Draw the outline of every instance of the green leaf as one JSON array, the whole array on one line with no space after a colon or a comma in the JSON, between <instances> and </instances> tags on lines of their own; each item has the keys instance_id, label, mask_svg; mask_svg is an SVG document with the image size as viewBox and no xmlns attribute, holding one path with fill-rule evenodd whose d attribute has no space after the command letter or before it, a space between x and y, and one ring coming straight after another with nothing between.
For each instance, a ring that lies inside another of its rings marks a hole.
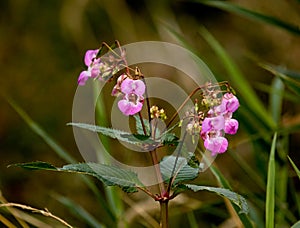
<instances>
[{"instance_id":1,"label":"green leaf","mask_svg":"<svg viewBox=\"0 0 300 228\"><path fill-rule=\"evenodd\" d=\"M141 135L145 135L144 132L142 123L140 118L139 115L134 115L134 117L136 121L136 126L137 134ZM146 135L150 135L150 133L149 120L145 119L143 119L144 126L146 131Z\"/></svg>"},{"instance_id":2,"label":"green leaf","mask_svg":"<svg viewBox=\"0 0 300 228\"><path fill-rule=\"evenodd\" d=\"M68 153L55 139L48 134L46 132L39 124L32 120L28 114L13 100L10 98L6 96L6 99L8 102L12 107L20 116L32 130L35 133L42 138L49 147L53 149L53 150L56 154L67 162L70 163L75 163L78 161L68 154ZM82 176L82 179L92 191L98 199L99 203L104 209L107 213L110 219L114 220L116 219L114 215L108 206L106 201L101 193L97 187L91 180L84 176Z\"/></svg>"},{"instance_id":3,"label":"green leaf","mask_svg":"<svg viewBox=\"0 0 300 228\"><path fill-rule=\"evenodd\" d=\"M213 165L209 167L212 173L215 177L220 185L224 188L231 190L233 190L232 189L229 183L223 175L219 170L218 168ZM245 228L252 228L253 226L252 222L250 220L246 214L242 213L238 213L238 215ZM240 210L238 206L232 202L231 203L233 207L236 212L240 212L238 211ZM202 153L204 159L206 160L206 157Z\"/></svg>"},{"instance_id":4,"label":"green leaf","mask_svg":"<svg viewBox=\"0 0 300 228\"><path fill-rule=\"evenodd\" d=\"M161 139L160 139L163 145L176 145L174 146L178 145L179 141L178 143L178 137L173 133L165 133L167 134L163 134L161 137Z\"/></svg>"},{"instance_id":5,"label":"green leaf","mask_svg":"<svg viewBox=\"0 0 300 228\"><path fill-rule=\"evenodd\" d=\"M203 4L221 9L244 17L275 26L283 29L296 35L300 35L300 30L298 26L296 25L290 24L274 17L253 11L247 9L228 2L227 1L201 0L194 0L197 2Z\"/></svg>"},{"instance_id":6,"label":"green leaf","mask_svg":"<svg viewBox=\"0 0 300 228\"><path fill-rule=\"evenodd\" d=\"M300 179L300 171L297 167L296 165L288 155L288 158L294 169L299 179Z\"/></svg>"},{"instance_id":7,"label":"green leaf","mask_svg":"<svg viewBox=\"0 0 300 228\"><path fill-rule=\"evenodd\" d=\"M275 173L276 169L275 164L275 152L277 135L275 132L273 139L270 154L268 166L268 177L267 184L266 203L266 228L273 228L274 226L274 219L275 199Z\"/></svg>"},{"instance_id":8,"label":"green leaf","mask_svg":"<svg viewBox=\"0 0 300 228\"><path fill-rule=\"evenodd\" d=\"M217 194L228 199L239 207L240 209L239 213L248 213L249 210L248 205L245 198L238 194L228 189L215 187L203 186L194 185L190 184L185 184L186 187L194 191L195 192L199 191L204 190L216 193Z\"/></svg>"},{"instance_id":9,"label":"green leaf","mask_svg":"<svg viewBox=\"0 0 300 228\"><path fill-rule=\"evenodd\" d=\"M70 164L66 165L61 168L57 168L50 164L45 162L34 162L30 163L15 164L15 166L35 170L47 170L65 172L72 172L89 175L94 176L108 186L119 186L124 191L129 193L138 191L136 187L139 186L143 186L143 185L138 178L136 173L123 169L118 168L113 166L95 163L88 163Z\"/></svg>"},{"instance_id":10,"label":"green leaf","mask_svg":"<svg viewBox=\"0 0 300 228\"><path fill-rule=\"evenodd\" d=\"M272 82L272 89L270 95L270 109L272 117L275 123L279 124L281 119L282 106L284 90L284 85L282 81L279 77L275 77Z\"/></svg>"},{"instance_id":11,"label":"green leaf","mask_svg":"<svg viewBox=\"0 0 300 228\"><path fill-rule=\"evenodd\" d=\"M142 145L140 144L155 142L153 141L148 141L144 135L134 135L130 133L115 129L108 128L94 125L82 123L69 123L66 125L77 127L95 132L97 132L115 139L117 139L121 141L137 145ZM143 138L143 140L140 139Z\"/></svg>"},{"instance_id":12,"label":"green leaf","mask_svg":"<svg viewBox=\"0 0 300 228\"><path fill-rule=\"evenodd\" d=\"M160 167L163 178L166 180L171 178L173 170L174 170L175 180L174 178L173 185L179 184L178 183L186 181L195 179L197 177L199 173L199 167L195 168L191 167L188 163L187 159L183 157L178 157L177 162L177 164L176 161L176 156L167 156L163 158L163 159L160 163ZM174 168L175 165L176 162L176 167Z\"/></svg>"},{"instance_id":13,"label":"green leaf","mask_svg":"<svg viewBox=\"0 0 300 228\"><path fill-rule=\"evenodd\" d=\"M58 169L54 166L46 162L38 161L37 162L25 163L21 163L9 165L9 167L15 166L30 170L43 170L58 171Z\"/></svg>"},{"instance_id":14,"label":"green leaf","mask_svg":"<svg viewBox=\"0 0 300 228\"><path fill-rule=\"evenodd\" d=\"M293 91L296 95L300 96L300 83L299 78L295 78L294 76L287 75L282 72L286 72L287 71L283 71L279 68L270 64L260 63L259 65L266 70L267 70L278 77L280 77L291 91Z\"/></svg>"},{"instance_id":15,"label":"green leaf","mask_svg":"<svg viewBox=\"0 0 300 228\"><path fill-rule=\"evenodd\" d=\"M291 228L300 228L300 219L299 221L292 225Z\"/></svg>"}]
</instances>

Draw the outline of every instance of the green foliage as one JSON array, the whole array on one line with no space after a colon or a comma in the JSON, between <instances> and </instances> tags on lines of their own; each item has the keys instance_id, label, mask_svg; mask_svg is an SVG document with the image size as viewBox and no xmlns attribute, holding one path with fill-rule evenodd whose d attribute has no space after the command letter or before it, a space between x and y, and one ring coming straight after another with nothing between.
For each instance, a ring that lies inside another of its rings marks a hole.
<instances>
[{"instance_id":1,"label":"green foliage","mask_svg":"<svg viewBox=\"0 0 300 228\"><path fill-rule=\"evenodd\" d=\"M221 9L244 17L247 18L262 22L266 24L276 26L287 31L292 33L296 35L300 35L300 30L298 26L290 24L279 19L275 17L270 16L250 10L236 5L226 1L205 0L194 0L197 2L203 4Z\"/></svg>"},{"instance_id":2,"label":"green foliage","mask_svg":"<svg viewBox=\"0 0 300 228\"><path fill-rule=\"evenodd\" d=\"M100 133L106 136L108 136L114 139L117 139L121 141L137 145L140 145L146 143L153 143L155 142L147 137L148 136L142 135L134 135L130 133L115 129L108 128L94 125L82 123L68 123L68 125L72 126L77 127L91 131Z\"/></svg>"},{"instance_id":3,"label":"green foliage","mask_svg":"<svg viewBox=\"0 0 300 228\"><path fill-rule=\"evenodd\" d=\"M228 72L228 77L230 78L230 82L238 88L239 88L239 94L248 102L246 102L250 110L268 125L271 129L275 128L275 124L272 119L269 118L269 115L262 102L241 72L238 67L224 49L218 41L203 27L199 31L203 37L209 44L214 50L222 62L224 66Z\"/></svg>"},{"instance_id":4,"label":"green foliage","mask_svg":"<svg viewBox=\"0 0 300 228\"><path fill-rule=\"evenodd\" d=\"M46 170L64 172L68 172L84 174L93 176L108 186L119 186L124 191L128 193L137 192L137 187L142 187L143 185L139 180L136 174L130 171L111 166L102 164L90 163L86 163L72 164L66 165L61 168L57 168L50 164L45 162L34 162L32 163L23 163L13 165L16 166L28 169L37 170Z\"/></svg>"},{"instance_id":5,"label":"green foliage","mask_svg":"<svg viewBox=\"0 0 300 228\"><path fill-rule=\"evenodd\" d=\"M223 188L212 187L206 186L202 186L191 184L185 184L186 187L194 191L195 192L204 190L212 192L217 194L228 199L239 207L240 209L239 213L248 213L249 211L249 209L245 198L238 194L227 189Z\"/></svg>"},{"instance_id":6,"label":"green foliage","mask_svg":"<svg viewBox=\"0 0 300 228\"><path fill-rule=\"evenodd\" d=\"M200 167L195 168L191 167L188 163L187 159L183 157L169 156L167 156L163 158L163 159L160 163L160 167L162 175L164 179L168 180L172 178L172 175L174 175L173 185L177 185L177 184L188 180L192 180L196 178L198 176Z\"/></svg>"},{"instance_id":7,"label":"green foliage","mask_svg":"<svg viewBox=\"0 0 300 228\"><path fill-rule=\"evenodd\" d=\"M288 158L297 175L300 181L300 170L298 168L289 156L288 157Z\"/></svg>"},{"instance_id":8,"label":"green foliage","mask_svg":"<svg viewBox=\"0 0 300 228\"><path fill-rule=\"evenodd\" d=\"M275 151L277 139L277 134L275 134L273 138L273 140L270 155L268 167L268 178L267 183L266 202L266 227L269 228L273 228L274 226L274 220L275 200L275 171L276 173L275 164Z\"/></svg>"}]
</instances>

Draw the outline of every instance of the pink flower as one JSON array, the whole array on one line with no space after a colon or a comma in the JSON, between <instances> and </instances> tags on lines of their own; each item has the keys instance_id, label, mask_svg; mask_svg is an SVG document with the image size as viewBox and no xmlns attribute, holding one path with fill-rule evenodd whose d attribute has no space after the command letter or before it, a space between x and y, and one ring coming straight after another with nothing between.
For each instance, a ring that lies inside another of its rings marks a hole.
<instances>
[{"instance_id":1,"label":"pink flower","mask_svg":"<svg viewBox=\"0 0 300 228\"><path fill-rule=\"evenodd\" d=\"M78 79L78 84L81 86L85 85L86 82L91 75L91 72L87 71L82 71L79 76Z\"/></svg>"},{"instance_id":2,"label":"pink flower","mask_svg":"<svg viewBox=\"0 0 300 228\"><path fill-rule=\"evenodd\" d=\"M227 150L228 144L227 139L223 135L224 133L229 134L236 134L239 124L237 120L232 118L232 114L238 109L239 105L239 101L234 95L230 93L226 93L223 97L220 105L211 107L207 113L207 117L202 122L201 136L204 141L204 147L212 152L213 156L219 153L223 153Z\"/></svg>"},{"instance_id":3,"label":"pink flower","mask_svg":"<svg viewBox=\"0 0 300 228\"><path fill-rule=\"evenodd\" d=\"M202 125L202 132L208 132L212 130L220 130L224 129L225 123L224 117L220 115L220 116L213 117L209 118L207 117L203 120Z\"/></svg>"},{"instance_id":4,"label":"pink flower","mask_svg":"<svg viewBox=\"0 0 300 228\"><path fill-rule=\"evenodd\" d=\"M121 85L123 81L127 78L127 75L126 74L122 74L122 75L118 77L116 85L114 86L111 94L112 96L116 96L120 95L121 91Z\"/></svg>"},{"instance_id":5,"label":"pink flower","mask_svg":"<svg viewBox=\"0 0 300 228\"><path fill-rule=\"evenodd\" d=\"M123 92L125 94L129 94L133 93L137 95L142 96L145 92L145 85L143 81L139 80L134 80L127 78L122 82L121 87L121 92Z\"/></svg>"},{"instance_id":6,"label":"pink flower","mask_svg":"<svg viewBox=\"0 0 300 228\"><path fill-rule=\"evenodd\" d=\"M227 150L228 144L228 142L226 138L221 136L210 136L208 135L204 141L204 145L206 149L210 150L212 154L212 156L215 156L216 154L223 153Z\"/></svg>"},{"instance_id":7,"label":"pink flower","mask_svg":"<svg viewBox=\"0 0 300 228\"><path fill-rule=\"evenodd\" d=\"M95 59L96 58L99 51L99 49L94 49L96 50L88 50L86 51L84 59L85 65L89 67L93 61L93 59Z\"/></svg>"},{"instance_id":8,"label":"pink flower","mask_svg":"<svg viewBox=\"0 0 300 228\"><path fill-rule=\"evenodd\" d=\"M230 134L236 134L236 133L238 129L239 124L237 120L235 119L228 119L230 120L226 120L225 123L225 127L224 129L225 133Z\"/></svg>"},{"instance_id":9,"label":"pink flower","mask_svg":"<svg viewBox=\"0 0 300 228\"><path fill-rule=\"evenodd\" d=\"M231 93L228 93L224 94L222 101L222 104L225 105L227 113L228 112L234 112L238 109L239 105L239 102L236 96L235 96Z\"/></svg>"},{"instance_id":10,"label":"pink flower","mask_svg":"<svg viewBox=\"0 0 300 228\"><path fill-rule=\"evenodd\" d=\"M125 94L124 98L118 102L118 106L120 110L123 114L127 116L129 115L133 115L141 111L143 104L143 97L138 96L134 94Z\"/></svg>"},{"instance_id":11,"label":"pink flower","mask_svg":"<svg viewBox=\"0 0 300 228\"><path fill-rule=\"evenodd\" d=\"M116 94L120 89L120 92L124 94L123 99L118 102L118 106L121 112L125 115L133 115L141 111L143 105L144 99L143 95L145 92L145 85L143 81L139 80L134 80L129 78L125 78L123 74L121 79L119 78L117 82L117 84L113 89L112 94ZM122 81L120 87L118 84L121 80Z\"/></svg>"}]
</instances>

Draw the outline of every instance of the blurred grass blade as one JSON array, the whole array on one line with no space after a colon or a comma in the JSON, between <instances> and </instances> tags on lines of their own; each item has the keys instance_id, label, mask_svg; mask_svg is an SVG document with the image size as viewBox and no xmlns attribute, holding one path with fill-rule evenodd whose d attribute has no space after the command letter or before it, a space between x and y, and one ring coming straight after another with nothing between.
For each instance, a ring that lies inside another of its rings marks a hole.
<instances>
[{"instance_id":1,"label":"blurred grass blade","mask_svg":"<svg viewBox=\"0 0 300 228\"><path fill-rule=\"evenodd\" d=\"M74 163L77 161L69 155L67 151L62 148L55 140L51 138L51 136L46 133L36 122L32 120L26 112L15 102L12 99L8 98L6 99L13 108L27 124L32 130L34 132L42 138L58 155L66 161L70 163Z\"/></svg>"},{"instance_id":2,"label":"blurred grass blade","mask_svg":"<svg viewBox=\"0 0 300 228\"><path fill-rule=\"evenodd\" d=\"M266 228L273 228L274 226L274 220L275 200L275 174L276 170L275 163L275 151L277 139L277 133L275 133L273 139L270 154L268 166L268 177L267 182L266 201L266 209L265 207L266 215Z\"/></svg>"},{"instance_id":3,"label":"blurred grass blade","mask_svg":"<svg viewBox=\"0 0 300 228\"><path fill-rule=\"evenodd\" d=\"M99 228L101 228L106 227L101 223L99 222L90 214L83 208L75 202L70 199L66 197L60 196L59 195L54 197L61 203L67 207L72 214L76 216L76 218L80 219L81 220L90 227Z\"/></svg>"},{"instance_id":4,"label":"blurred grass blade","mask_svg":"<svg viewBox=\"0 0 300 228\"><path fill-rule=\"evenodd\" d=\"M196 0L196 2L203 4L221 9L229 12L234 13L243 17L255 20L267 24L272 25L285 30L296 35L300 35L300 31L299 26L293 25L278 19L278 18L270 16L260 13L253 11L247 9L228 2L227 1L203 0Z\"/></svg>"},{"instance_id":5,"label":"blurred grass blade","mask_svg":"<svg viewBox=\"0 0 300 228\"><path fill-rule=\"evenodd\" d=\"M231 186L216 166L212 165L208 167L217 180L220 186L227 189L232 190ZM245 228L252 228L254 227L251 221L247 215L243 213L239 213L240 209L239 207L230 201L229 201L231 204L234 210L238 216L240 220ZM198 149L197 149L202 155L204 160L209 163L207 159L202 152Z\"/></svg>"},{"instance_id":6,"label":"blurred grass blade","mask_svg":"<svg viewBox=\"0 0 300 228\"><path fill-rule=\"evenodd\" d=\"M288 158L296 173L299 179L300 179L300 171L290 157L288 155Z\"/></svg>"},{"instance_id":7,"label":"blurred grass blade","mask_svg":"<svg viewBox=\"0 0 300 228\"><path fill-rule=\"evenodd\" d=\"M110 209L116 218L120 218L121 216L124 212L124 206L120 192L118 188L110 187L109 187L104 188L104 189L107 201L110 208ZM93 96L96 102L96 123L101 126L106 126L107 122L107 111L105 105L105 101L104 97L100 96L99 95L101 91L98 83L94 83L93 86ZM98 145L95 145L97 153L98 161L107 164L111 164L110 158L106 157L101 153L101 149L98 149ZM102 143L109 152L110 150L110 142L108 138L109 137L104 137L103 135L99 135L100 138Z\"/></svg>"},{"instance_id":8,"label":"blurred grass blade","mask_svg":"<svg viewBox=\"0 0 300 228\"><path fill-rule=\"evenodd\" d=\"M263 122L267 123L270 128L273 129L275 128L275 124L271 118L269 118L269 115L261 101L256 94L244 77L238 68L216 39L202 26L199 31L203 38L207 41L217 54L223 63L225 67L228 72L228 75L233 83L238 88L239 92L243 98L247 101L248 106L252 109L253 113L257 114Z\"/></svg>"},{"instance_id":9,"label":"blurred grass blade","mask_svg":"<svg viewBox=\"0 0 300 228\"><path fill-rule=\"evenodd\" d=\"M275 123L279 124L281 119L282 104L283 100L284 89L284 85L281 79L277 77L275 77L272 82L272 87L270 95L270 103L269 101L270 107L270 111L273 119Z\"/></svg>"},{"instance_id":10,"label":"blurred grass blade","mask_svg":"<svg viewBox=\"0 0 300 228\"><path fill-rule=\"evenodd\" d=\"M28 114L14 101L11 98L7 97L5 98L12 107L35 133L41 137L53 150L59 156L69 163L77 163L77 162L74 158L70 156L66 150L64 149L49 135L34 121L30 118ZM96 186L91 180L86 177L82 175L81 176L81 177L87 185L93 192L99 201L100 205L102 206L109 216L111 220L115 221L115 217L114 215L109 208L106 201Z\"/></svg>"},{"instance_id":11,"label":"blurred grass blade","mask_svg":"<svg viewBox=\"0 0 300 228\"><path fill-rule=\"evenodd\" d=\"M266 70L270 72L278 77L280 77L285 83L289 89L299 96L300 96L300 83L299 79L294 77L295 76L290 76L283 73L282 72L280 69L278 71L278 67L274 66L270 64L263 63L259 63L260 66Z\"/></svg>"}]
</instances>

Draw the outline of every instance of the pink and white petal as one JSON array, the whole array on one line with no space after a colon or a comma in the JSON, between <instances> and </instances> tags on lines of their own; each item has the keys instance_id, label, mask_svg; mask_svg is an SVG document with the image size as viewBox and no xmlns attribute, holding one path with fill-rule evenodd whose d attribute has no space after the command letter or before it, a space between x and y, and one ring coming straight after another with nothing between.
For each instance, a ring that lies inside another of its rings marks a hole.
<instances>
[{"instance_id":1,"label":"pink and white petal","mask_svg":"<svg viewBox=\"0 0 300 228\"><path fill-rule=\"evenodd\" d=\"M140 112L143 106L143 103L139 102L136 103L138 104L135 104L131 102L129 103L131 103L130 114L128 115L134 115L139 112Z\"/></svg>"},{"instance_id":2,"label":"pink and white petal","mask_svg":"<svg viewBox=\"0 0 300 228\"><path fill-rule=\"evenodd\" d=\"M121 86L121 90L124 94L128 94L132 93L132 85L134 80L127 78L122 82Z\"/></svg>"},{"instance_id":3,"label":"pink and white petal","mask_svg":"<svg viewBox=\"0 0 300 228\"><path fill-rule=\"evenodd\" d=\"M208 137L204 142L204 144L205 148L212 152L212 156L215 156L216 154L223 153L227 150L228 146L228 142L226 138L222 137L214 137L210 138Z\"/></svg>"},{"instance_id":4,"label":"pink and white petal","mask_svg":"<svg viewBox=\"0 0 300 228\"><path fill-rule=\"evenodd\" d=\"M211 119L213 118L205 118L202 123L202 128L201 132L204 133L209 132L212 128L212 123Z\"/></svg>"},{"instance_id":5,"label":"pink and white petal","mask_svg":"<svg viewBox=\"0 0 300 228\"><path fill-rule=\"evenodd\" d=\"M217 116L209 119L211 119L211 124L213 129L218 131L224 129L225 125L225 120L223 116Z\"/></svg>"},{"instance_id":6,"label":"pink and white petal","mask_svg":"<svg viewBox=\"0 0 300 228\"><path fill-rule=\"evenodd\" d=\"M235 119L230 119L226 121L225 122L225 127L224 129L225 133L230 134L236 134L237 130L238 130L239 124L237 120Z\"/></svg>"},{"instance_id":7,"label":"pink and white petal","mask_svg":"<svg viewBox=\"0 0 300 228\"><path fill-rule=\"evenodd\" d=\"M81 86L85 85L86 82L90 76L90 72L88 71L82 71L79 76L78 79L78 84Z\"/></svg>"},{"instance_id":8,"label":"pink and white petal","mask_svg":"<svg viewBox=\"0 0 300 228\"><path fill-rule=\"evenodd\" d=\"M223 98L222 103L224 103L226 107L226 110L229 112L234 112L238 109L239 105L239 102L236 96L235 96L231 93L227 93L225 94L224 94Z\"/></svg>"},{"instance_id":9,"label":"pink and white petal","mask_svg":"<svg viewBox=\"0 0 300 228\"><path fill-rule=\"evenodd\" d=\"M134 83L135 87L134 85L135 88L132 89L134 89L134 93L137 95L142 96L145 92L145 85L143 81L141 80L135 80Z\"/></svg>"},{"instance_id":10,"label":"pink and white petal","mask_svg":"<svg viewBox=\"0 0 300 228\"><path fill-rule=\"evenodd\" d=\"M119 109L124 115L129 116L131 112L132 104L132 103L125 99L123 99L118 102L118 107Z\"/></svg>"},{"instance_id":11,"label":"pink and white petal","mask_svg":"<svg viewBox=\"0 0 300 228\"><path fill-rule=\"evenodd\" d=\"M84 61L86 66L90 66L90 65L92 62L93 58L96 58L97 54L99 50L100 49L96 49L94 50L87 50L85 54Z\"/></svg>"}]
</instances>

